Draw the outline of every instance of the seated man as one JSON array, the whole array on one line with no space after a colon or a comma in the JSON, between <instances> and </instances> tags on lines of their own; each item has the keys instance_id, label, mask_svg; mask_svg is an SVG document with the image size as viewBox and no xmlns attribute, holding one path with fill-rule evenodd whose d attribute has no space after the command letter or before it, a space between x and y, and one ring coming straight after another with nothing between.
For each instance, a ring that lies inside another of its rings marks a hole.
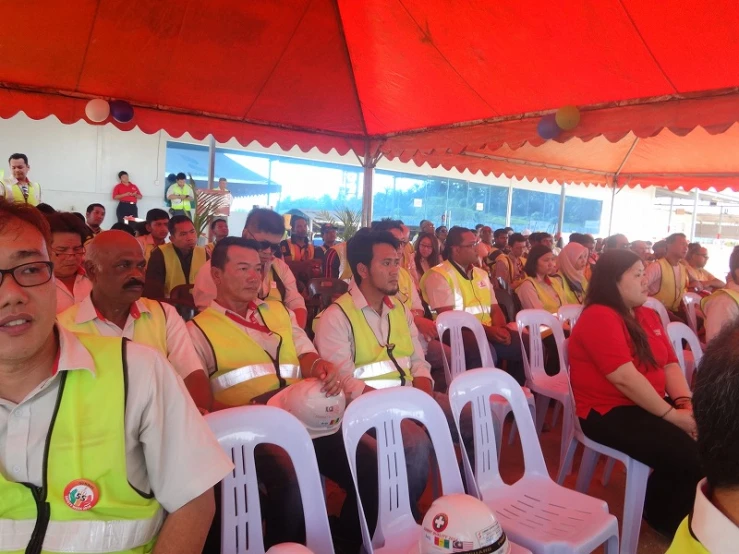
<instances>
[{"instance_id":1,"label":"seated man","mask_svg":"<svg viewBox=\"0 0 739 554\"><path fill-rule=\"evenodd\" d=\"M234 468L219 446L166 359L151 348L117 338L74 334L54 323L56 296L48 253L50 238L49 226L37 210L24 204L11 204L0 200L0 328L0 497L2 501L3 550L17 552L170 552L200 554L214 511L213 486Z\"/></svg>"},{"instance_id":2,"label":"seated man","mask_svg":"<svg viewBox=\"0 0 739 554\"><path fill-rule=\"evenodd\" d=\"M74 214L66 212L56 212L46 216L51 229L52 237L50 252L51 260L54 264L54 272L56 288L56 310L60 312L83 300L89 293L91 289L91 284L84 271L82 265L85 254L85 244L88 232L84 223Z\"/></svg>"},{"instance_id":3,"label":"seated man","mask_svg":"<svg viewBox=\"0 0 739 554\"><path fill-rule=\"evenodd\" d=\"M730 324L739 319L739 246L733 248L729 261L729 273L726 287L718 290L702 300L700 305L705 316L705 341L708 342L718 335L723 327Z\"/></svg>"},{"instance_id":4,"label":"seated man","mask_svg":"<svg viewBox=\"0 0 739 554\"><path fill-rule=\"evenodd\" d=\"M282 257L286 262L291 261L295 262L312 260L315 256L315 249L309 236L307 220L303 217L294 214L291 218L291 231L290 238L285 240L281 241L280 246Z\"/></svg>"},{"instance_id":5,"label":"seated man","mask_svg":"<svg viewBox=\"0 0 739 554\"><path fill-rule=\"evenodd\" d=\"M269 299L260 301L258 294L262 281L262 266L259 243L249 239L229 237L216 244L211 262L211 273L216 289L216 297L210 306L188 323L191 339L210 376L210 383L217 401L226 407L246 405L254 401L264 403L268 393L290 386L303 378L314 377L322 381L326 395L337 395L342 391L335 367L319 357L305 332L298 326L294 315L282 303ZM265 452L257 449L257 467L260 479L267 488L267 506L262 507L266 520L266 547L279 542L303 542L305 533L298 485L293 476L289 459L272 449ZM354 485L344 452L343 437L340 431L313 440L320 471L341 486L348 495L341 512L341 523L336 530L350 535L344 538L359 547L361 539ZM362 499L364 508L375 518L377 513L377 488L376 451L373 439L367 436L361 443L359 460L359 475L369 494Z\"/></svg>"},{"instance_id":6,"label":"seated man","mask_svg":"<svg viewBox=\"0 0 739 554\"><path fill-rule=\"evenodd\" d=\"M197 274L207 261L207 255L204 247L196 245L197 241L197 235L192 221L186 215L176 215L169 220L168 225L170 236L170 242L157 247L152 253L147 266L146 279L143 296L154 299L169 298L172 290L181 285L194 285Z\"/></svg>"},{"instance_id":7,"label":"seated man","mask_svg":"<svg viewBox=\"0 0 739 554\"><path fill-rule=\"evenodd\" d=\"M508 238L509 252L496 258L493 271L493 275L496 281L500 279L507 284L509 290L513 291L525 280L526 276L523 269L526 259L523 257L526 249L526 239L521 233L513 233Z\"/></svg>"},{"instance_id":8,"label":"seated man","mask_svg":"<svg viewBox=\"0 0 739 554\"><path fill-rule=\"evenodd\" d=\"M206 254L210 257L215 246L219 241L225 238L229 235L229 228L226 219L222 218L216 218L210 224L210 230L213 236L213 241L206 245Z\"/></svg>"},{"instance_id":9,"label":"seated man","mask_svg":"<svg viewBox=\"0 0 739 554\"><path fill-rule=\"evenodd\" d=\"M146 262L148 262L152 252L156 247L164 245L167 241L167 237L169 233L168 225L170 217L166 211L156 208L148 211L146 217L145 227L149 234L144 235L137 238L142 248Z\"/></svg>"},{"instance_id":10,"label":"seated man","mask_svg":"<svg viewBox=\"0 0 739 554\"><path fill-rule=\"evenodd\" d=\"M477 256L474 232L463 227L452 227L446 240L445 255L446 261L427 272L421 280L422 294L432 309L439 313L451 310L465 311L474 315L482 324L496 359L508 361L507 369L522 385L525 381L519 336L507 328L504 314L498 305L488 276L486 272L474 266ZM470 332L464 332L466 361L468 369L481 367L482 362L474 335ZM521 242L513 242L512 254L517 253Z\"/></svg>"},{"instance_id":11,"label":"seated man","mask_svg":"<svg viewBox=\"0 0 739 554\"><path fill-rule=\"evenodd\" d=\"M686 266L684 262L688 249L688 242L686 236L682 233L671 234L666 240L667 250L666 256L647 266L646 271L648 286L648 294L664 304L672 320L684 321L684 316L680 314L682 310L682 299L689 285L689 278Z\"/></svg>"},{"instance_id":12,"label":"seated man","mask_svg":"<svg viewBox=\"0 0 739 554\"><path fill-rule=\"evenodd\" d=\"M346 251L347 242L339 242L330 248L326 254L324 261L324 277L338 279L347 280L351 278L351 271L347 262Z\"/></svg>"},{"instance_id":13,"label":"seated man","mask_svg":"<svg viewBox=\"0 0 739 554\"><path fill-rule=\"evenodd\" d=\"M260 258L262 262L262 283L257 298L277 300L294 313L300 327L304 328L307 321L307 311L304 298L298 291L295 276L284 261L275 257L275 252L279 251L279 242L285 231L284 221L280 215L268 209L257 208L251 211L247 217L242 237L256 240L260 246ZM195 281L193 293L196 306L202 310L208 307L216 295L216 287L211 274L211 264L207 262Z\"/></svg>"},{"instance_id":14,"label":"seated man","mask_svg":"<svg viewBox=\"0 0 739 554\"><path fill-rule=\"evenodd\" d=\"M706 348L697 377L692 398L692 407L697 429L698 454L705 477L697 486L693 510L679 526L667 554L715 554L736 552L739 541L739 453L739 340L739 321L733 321Z\"/></svg>"},{"instance_id":15,"label":"seated man","mask_svg":"<svg viewBox=\"0 0 739 554\"><path fill-rule=\"evenodd\" d=\"M692 243L689 246L686 258L688 275L691 283L698 292L704 291L711 292L716 289L720 289L726 286L726 283L715 277L711 273L705 269L706 264L709 258L707 249L698 243Z\"/></svg>"},{"instance_id":16,"label":"seated man","mask_svg":"<svg viewBox=\"0 0 739 554\"><path fill-rule=\"evenodd\" d=\"M198 407L206 411L211 409L212 397L203 367L196 355L183 320L172 305L141 297L146 264L137 239L122 231L112 230L102 232L88 244L85 269L92 283L92 292L82 302L71 307L58 316L59 323L73 332L126 338L152 347L166 356L184 382Z\"/></svg>"}]
</instances>

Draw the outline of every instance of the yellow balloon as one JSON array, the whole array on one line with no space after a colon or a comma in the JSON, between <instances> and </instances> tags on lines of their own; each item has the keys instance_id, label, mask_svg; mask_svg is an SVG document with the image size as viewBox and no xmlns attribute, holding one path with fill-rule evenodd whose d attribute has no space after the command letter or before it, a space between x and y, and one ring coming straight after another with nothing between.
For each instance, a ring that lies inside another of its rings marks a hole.
<instances>
[{"instance_id":1,"label":"yellow balloon","mask_svg":"<svg viewBox=\"0 0 739 554\"><path fill-rule=\"evenodd\" d=\"M574 106L565 106L556 111L555 120L559 128L566 131L569 131L577 127L580 121L580 113L578 108Z\"/></svg>"}]
</instances>

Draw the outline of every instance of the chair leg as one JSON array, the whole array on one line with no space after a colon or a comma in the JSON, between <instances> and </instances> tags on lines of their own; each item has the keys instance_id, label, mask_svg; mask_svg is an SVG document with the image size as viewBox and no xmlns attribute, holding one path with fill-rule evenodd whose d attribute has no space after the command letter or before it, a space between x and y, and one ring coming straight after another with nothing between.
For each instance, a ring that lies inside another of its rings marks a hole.
<instances>
[{"instance_id":1,"label":"chair leg","mask_svg":"<svg viewBox=\"0 0 739 554\"><path fill-rule=\"evenodd\" d=\"M549 404L550 398L542 394L538 394L536 400L536 426L537 434L540 435L542 431L546 414Z\"/></svg>"},{"instance_id":2,"label":"chair leg","mask_svg":"<svg viewBox=\"0 0 739 554\"><path fill-rule=\"evenodd\" d=\"M614 535L609 538L605 544L605 554L619 554L619 539L618 535Z\"/></svg>"},{"instance_id":3,"label":"chair leg","mask_svg":"<svg viewBox=\"0 0 739 554\"><path fill-rule=\"evenodd\" d=\"M587 494L597 462L599 457L599 453L585 446L584 449L580 465L576 486L576 490L584 494Z\"/></svg>"},{"instance_id":4,"label":"chair leg","mask_svg":"<svg viewBox=\"0 0 739 554\"><path fill-rule=\"evenodd\" d=\"M605 465L603 473L601 482L604 488L607 486L610 480L611 475L616 462L615 458L608 458Z\"/></svg>"},{"instance_id":5,"label":"chair leg","mask_svg":"<svg viewBox=\"0 0 739 554\"><path fill-rule=\"evenodd\" d=\"M560 466L557 479L557 484L563 485L565 478L570 473L574 456L578 443L573 437L570 437L563 462Z\"/></svg>"},{"instance_id":6,"label":"chair leg","mask_svg":"<svg viewBox=\"0 0 739 554\"><path fill-rule=\"evenodd\" d=\"M636 554L638 546L647 482L651 468L631 458L627 468L627 474L622 527L621 554Z\"/></svg>"}]
</instances>

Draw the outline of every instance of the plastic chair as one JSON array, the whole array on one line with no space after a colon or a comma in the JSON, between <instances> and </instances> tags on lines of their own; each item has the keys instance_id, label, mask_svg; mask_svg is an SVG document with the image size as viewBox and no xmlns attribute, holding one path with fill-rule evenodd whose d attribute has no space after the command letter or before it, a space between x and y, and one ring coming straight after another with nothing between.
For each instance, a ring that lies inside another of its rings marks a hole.
<instances>
[{"instance_id":1,"label":"plastic chair","mask_svg":"<svg viewBox=\"0 0 739 554\"><path fill-rule=\"evenodd\" d=\"M557 313L558 318L564 327L566 322L569 322L570 331L574 327L582 312L583 306L579 304L568 304L560 307Z\"/></svg>"},{"instance_id":2,"label":"plastic chair","mask_svg":"<svg viewBox=\"0 0 739 554\"><path fill-rule=\"evenodd\" d=\"M443 355L444 368L448 386L450 386L454 379L466 371L465 353L462 334L464 328L471 330L474 334L481 357L483 367L492 367L496 366L485 332L481 323L474 315L459 311L447 311L439 315L435 321L440 338L448 331L450 335L451 369L447 357ZM500 457L503 425L508 414L511 410L509 403L499 396L491 397L492 412L495 416L494 429L497 439L497 456ZM532 418L536 419L536 403L531 391L524 387L523 390L529 404ZM514 440L516 431L515 420L509 438L509 444Z\"/></svg>"},{"instance_id":3,"label":"plastic chair","mask_svg":"<svg viewBox=\"0 0 739 554\"><path fill-rule=\"evenodd\" d=\"M259 493L253 449L259 444L274 444L284 449L292 460L300 489L306 530L306 546L314 552L333 554L334 551L320 476L311 439L302 423L287 411L269 406L248 406L233 408L209 414L205 418L226 454L232 459L235 469L222 480L222 492L221 553L226 554L238 553L265 554Z\"/></svg>"},{"instance_id":4,"label":"plastic chair","mask_svg":"<svg viewBox=\"0 0 739 554\"><path fill-rule=\"evenodd\" d=\"M701 296L696 293L688 292L683 295L682 302L685 308L688 324L690 328L697 337L698 333L698 323L697 314L700 309L701 300L702 300Z\"/></svg>"},{"instance_id":5,"label":"plastic chair","mask_svg":"<svg viewBox=\"0 0 739 554\"><path fill-rule=\"evenodd\" d=\"M678 360L680 366L683 371L689 386L692 385L694 372L702 359L703 351L699 340L695 333L686 325L680 322L671 322L667 328L667 332ZM693 356L692 364L687 360L683 349L683 341L687 342Z\"/></svg>"},{"instance_id":6,"label":"plastic chair","mask_svg":"<svg viewBox=\"0 0 739 554\"><path fill-rule=\"evenodd\" d=\"M332 302L334 297L344 294L348 289L348 284L340 279L322 278L313 278L308 283L308 293L311 298L320 297L320 309L324 311Z\"/></svg>"},{"instance_id":7,"label":"plastic chair","mask_svg":"<svg viewBox=\"0 0 739 554\"><path fill-rule=\"evenodd\" d=\"M442 494L465 493L448 424L441 408L430 395L410 387L395 387L366 393L354 400L347 406L342 424L345 448L356 490L365 553L405 554L417 541L422 529L416 522L410 508L405 456L401 431L401 422L405 419L412 419L424 424L433 445L441 479ZM375 428L379 471L378 521L374 536L370 537L361 501L357 479L356 455L359 441L367 431Z\"/></svg>"},{"instance_id":8,"label":"plastic chair","mask_svg":"<svg viewBox=\"0 0 739 554\"><path fill-rule=\"evenodd\" d=\"M663 304L657 299L652 297L648 297L647 301L645 302L644 306L649 308L657 312L660 317L663 327L666 330L670 322L670 319L667 310Z\"/></svg>"},{"instance_id":9,"label":"plastic chair","mask_svg":"<svg viewBox=\"0 0 739 554\"><path fill-rule=\"evenodd\" d=\"M602 544L606 545L606 554L617 554L619 544L617 519L609 513L607 503L556 484L549 476L533 422L528 416L527 404L515 380L502 370L486 368L468 371L453 382L450 391L450 401L457 426L464 407L471 402L473 410L475 470L473 475L466 451L462 452L467 483L475 482L483 500L495 513L497 519L512 540L538 553L590 553ZM512 485L506 485L501 478L495 457L491 455L494 446L489 429L492 424L491 412L487 408L491 394L503 396L511 405L515 419L520 420L519 427L525 465L524 476Z\"/></svg>"},{"instance_id":10,"label":"plastic chair","mask_svg":"<svg viewBox=\"0 0 739 554\"><path fill-rule=\"evenodd\" d=\"M506 318L507 322L515 321L516 313L517 313L513 297L507 289L495 288L494 291L495 297L498 304L501 308Z\"/></svg>"},{"instance_id":11,"label":"plastic chair","mask_svg":"<svg viewBox=\"0 0 739 554\"><path fill-rule=\"evenodd\" d=\"M621 537L621 554L636 554L638 545L646 488L650 470L648 466L619 451L591 440L584 435L575 411L575 405L572 401L566 408L565 416L572 422L570 426L571 435L562 441L567 444L565 457L560 466L557 483L562 484L571 466L578 443L582 444L584 449L575 490L587 494L598 459L601 454L609 458L603 475L603 484L606 485L615 460L622 462L626 469L626 484ZM563 357L568 364L568 345L566 340L563 346ZM568 366L567 379L568 387L571 391Z\"/></svg>"}]
</instances>

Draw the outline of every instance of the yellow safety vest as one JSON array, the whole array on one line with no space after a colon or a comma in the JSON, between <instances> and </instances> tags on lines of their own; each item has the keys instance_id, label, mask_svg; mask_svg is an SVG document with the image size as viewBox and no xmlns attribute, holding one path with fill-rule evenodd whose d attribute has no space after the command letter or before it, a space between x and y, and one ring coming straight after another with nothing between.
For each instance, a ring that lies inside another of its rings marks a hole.
<instances>
[{"instance_id":1,"label":"yellow safety vest","mask_svg":"<svg viewBox=\"0 0 739 554\"><path fill-rule=\"evenodd\" d=\"M171 208L174 210L179 210L190 211L191 207L190 200L173 199L169 202L171 202ZM188 185L180 186L176 184L173 185L174 189L171 194L182 195L187 195L191 194L194 195L192 188Z\"/></svg>"},{"instance_id":2,"label":"yellow safety vest","mask_svg":"<svg viewBox=\"0 0 739 554\"><path fill-rule=\"evenodd\" d=\"M565 304L583 304L588 285L588 281L585 279L581 282L582 292L578 293L571 288L568 281L563 274L559 271L558 276L561 282L564 294Z\"/></svg>"},{"instance_id":3,"label":"yellow safety vest","mask_svg":"<svg viewBox=\"0 0 739 554\"><path fill-rule=\"evenodd\" d=\"M396 297L408 310L412 310L413 288L415 285L409 271L401 266L399 274L398 293Z\"/></svg>"},{"instance_id":4,"label":"yellow safety vest","mask_svg":"<svg viewBox=\"0 0 739 554\"><path fill-rule=\"evenodd\" d=\"M212 308L208 308L192 320L205 336L210 344L216 365L216 372L209 377L215 400L231 406L247 405L254 397L293 383L301 377L299 361L292 334L292 324L286 308L279 302L268 300L257 308L266 327L280 338L276 359L272 359L268 353L233 321L226 315Z\"/></svg>"},{"instance_id":5,"label":"yellow safety vest","mask_svg":"<svg viewBox=\"0 0 739 554\"><path fill-rule=\"evenodd\" d=\"M169 354L167 343L167 335L166 328L167 324L166 315L163 307L158 301L142 297L139 301L145 305L149 312L141 312L140 317L134 321L134 342L150 346L161 352L166 358ZM99 335L99 331L93 320L82 323L76 322L80 304L75 304L57 316L58 323L72 332Z\"/></svg>"},{"instance_id":6,"label":"yellow safety vest","mask_svg":"<svg viewBox=\"0 0 739 554\"><path fill-rule=\"evenodd\" d=\"M550 295L549 291L542 286L537 279L528 276L524 281L516 290L517 290L527 281L531 282L535 289L539 298L543 305L543 309L551 313L555 314L561 306L567 303L563 286L560 280L556 277L550 277L550 283L557 296L556 300Z\"/></svg>"},{"instance_id":7,"label":"yellow safety vest","mask_svg":"<svg viewBox=\"0 0 739 554\"><path fill-rule=\"evenodd\" d=\"M666 554L710 554L708 550L694 537L690 530L689 523L690 518L688 515L681 523Z\"/></svg>"},{"instance_id":8,"label":"yellow safety vest","mask_svg":"<svg viewBox=\"0 0 739 554\"><path fill-rule=\"evenodd\" d=\"M368 385L376 389L411 385L413 378L410 369L410 359L414 349L403 305L398 299L391 299L394 306L389 312L389 335L383 345L379 342L361 310L357 308L350 294L346 293L335 302L349 320L354 340L354 377L366 381Z\"/></svg>"},{"instance_id":9,"label":"yellow safety vest","mask_svg":"<svg viewBox=\"0 0 739 554\"><path fill-rule=\"evenodd\" d=\"M206 262L206 252L204 247L195 245L188 278L185 277L180 260L172 243L167 243L158 247L162 252L164 258L165 268L165 294L168 298L170 293L176 286L187 284L194 284L197 273Z\"/></svg>"},{"instance_id":10,"label":"yellow safety vest","mask_svg":"<svg viewBox=\"0 0 739 554\"><path fill-rule=\"evenodd\" d=\"M701 309L705 312L709 303L719 295L722 294L728 294L739 306L739 292L729 289L718 289L710 295L708 297L704 297L701 301Z\"/></svg>"},{"instance_id":11,"label":"yellow safety vest","mask_svg":"<svg viewBox=\"0 0 739 554\"><path fill-rule=\"evenodd\" d=\"M78 339L91 355L95 366L95 374L83 369L61 372L57 411L51 422L44 469L44 488L29 486L8 480L0 473L0 527L7 532L0 534L0 551L13 553L94 552L144 554L152 551L165 516L164 510L153 496L136 490L129 484L126 470L125 415L125 341L120 338L79 335ZM42 530L38 537L35 529Z\"/></svg>"},{"instance_id":12,"label":"yellow safety vest","mask_svg":"<svg viewBox=\"0 0 739 554\"><path fill-rule=\"evenodd\" d=\"M40 203L40 196L41 192L39 183L29 182L28 189L28 198L24 197L22 189L20 185L16 183L9 184L12 200L17 203L25 203L36 206Z\"/></svg>"},{"instance_id":13,"label":"yellow safety vest","mask_svg":"<svg viewBox=\"0 0 739 554\"><path fill-rule=\"evenodd\" d=\"M314 245L307 239L307 252L305 257L302 255L305 249L301 249L299 245L294 244L292 240L288 239L287 241L289 248L291 257L293 261L301 261L310 260L314 259L315 255Z\"/></svg>"},{"instance_id":14,"label":"yellow safety vest","mask_svg":"<svg viewBox=\"0 0 739 554\"><path fill-rule=\"evenodd\" d=\"M346 242L342 242L337 244L332 247L336 252L338 256L340 261L339 270L339 279L347 280L352 278L352 272L350 267L348 261L346 253Z\"/></svg>"},{"instance_id":15,"label":"yellow safety vest","mask_svg":"<svg viewBox=\"0 0 739 554\"><path fill-rule=\"evenodd\" d=\"M473 315L484 325L489 325L493 322L491 317L492 293L487 273L479 268L473 267L472 279L465 279L454 266L451 261L448 260L430 269L421 279L420 285L424 299L429 304L429 299L426 293L425 280L432 271L442 275L453 292L454 298L453 310L464 311Z\"/></svg>"},{"instance_id":16,"label":"yellow safety vest","mask_svg":"<svg viewBox=\"0 0 739 554\"><path fill-rule=\"evenodd\" d=\"M679 310L683 295L687 292L688 280L687 270L682 265L680 266L681 282L677 282L672 265L664 258L655 262L660 265L661 271L661 279L659 291L652 296L664 304L667 309L676 312Z\"/></svg>"}]
</instances>

